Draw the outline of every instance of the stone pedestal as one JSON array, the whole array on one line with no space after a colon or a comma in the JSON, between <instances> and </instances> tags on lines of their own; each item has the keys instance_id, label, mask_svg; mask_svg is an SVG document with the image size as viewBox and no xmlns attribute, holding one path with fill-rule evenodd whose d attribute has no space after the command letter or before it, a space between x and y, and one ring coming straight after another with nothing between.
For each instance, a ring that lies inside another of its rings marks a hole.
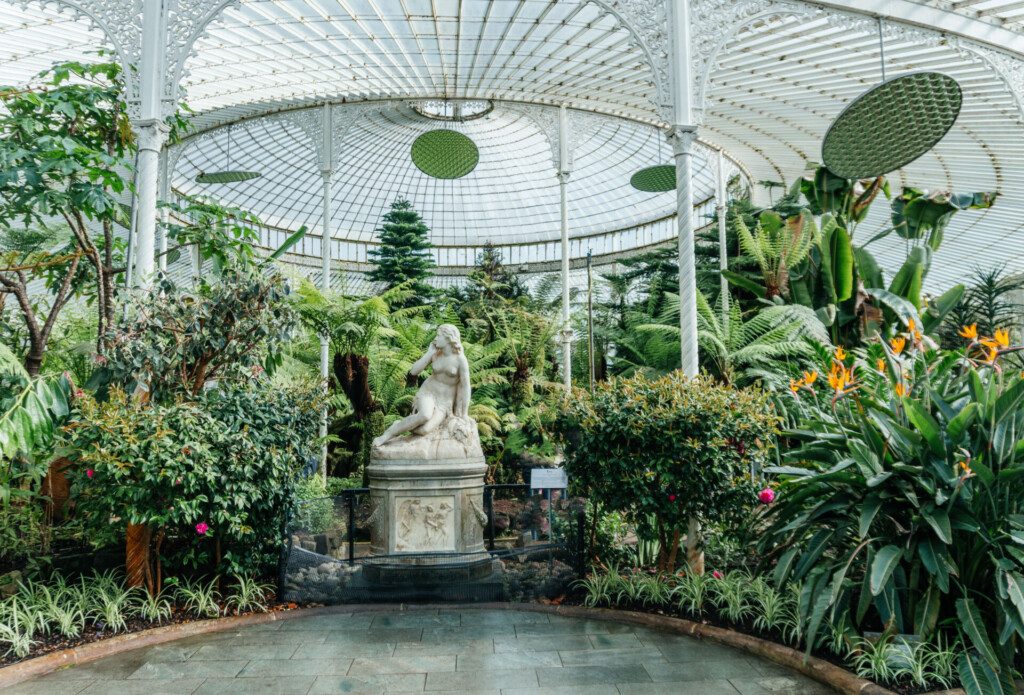
<instances>
[{"instance_id":1,"label":"stone pedestal","mask_svg":"<svg viewBox=\"0 0 1024 695\"><path fill-rule=\"evenodd\" d=\"M433 460L413 459L372 459L367 470L373 511L370 522L372 558L365 563L366 579L386 584L439 584L456 581L476 581L493 573L493 563L485 548L484 529L487 519L483 504L484 477L487 467L482 455L463 458Z\"/></svg>"}]
</instances>

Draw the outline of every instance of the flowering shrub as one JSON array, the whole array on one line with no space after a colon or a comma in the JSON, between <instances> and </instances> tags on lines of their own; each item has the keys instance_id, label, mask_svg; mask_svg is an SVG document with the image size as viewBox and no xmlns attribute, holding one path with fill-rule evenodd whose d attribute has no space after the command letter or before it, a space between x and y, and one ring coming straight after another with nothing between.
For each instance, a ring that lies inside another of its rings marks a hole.
<instances>
[{"instance_id":1,"label":"flowering shrub","mask_svg":"<svg viewBox=\"0 0 1024 695\"><path fill-rule=\"evenodd\" d=\"M776 562L776 581L801 581L808 610L808 645L827 618L834 624L847 619L855 628L917 633L927 639L944 630L958 631L966 650L959 662L959 675L969 693L1011 692L1010 675L1024 635L1024 406L1024 378L1019 371L1005 370L1000 359L1014 349L1005 330L981 337L974 326L961 329L967 346L960 350L937 350L911 320L900 334L849 354L838 349L821 368L829 374L827 386L805 378L792 382L793 407L801 414L800 428L784 433L801 444L785 454L788 466L775 471L787 477L767 518L772 522L761 549Z\"/></svg>"},{"instance_id":2,"label":"flowering shrub","mask_svg":"<svg viewBox=\"0 0 1024 695\"><path fill-rule=\"evenodd\" d=\"M673 565L678 540L691 518L705 525L725 521L744 523L746 512L758 502L758 490L751 476L751 468L759 469L768 459L773 446L777 419L763 391L726 386L704 376L690 380L677 372L652 381L640 376L599 384L593 396L579 390L556 423L565 441L565 465L576 490L607 510L624 512L646 537L661 540L660 566Z\"/></svg>"},{"instance_id":3,"label":"flowering shrub","mask_svg":"<svg viewBox=\"0 0 1024 695\"><path fill-rule=\"evenodd\" d=\"M313 394L238 387L223 387L203 393L198 399L167 404L144 404L114 388L107 403L85 397L76 402L75 420L66 428L66 442L80 466L73 485L77 514L88 527L92 541L98 546L120 541L129 523L151 528L153 550L171 569L194 567L232 573L265 571L276 562L284 515L293 502L295 473L305 464L317 437L318 418Z\"/></svg>"}]
</instances>

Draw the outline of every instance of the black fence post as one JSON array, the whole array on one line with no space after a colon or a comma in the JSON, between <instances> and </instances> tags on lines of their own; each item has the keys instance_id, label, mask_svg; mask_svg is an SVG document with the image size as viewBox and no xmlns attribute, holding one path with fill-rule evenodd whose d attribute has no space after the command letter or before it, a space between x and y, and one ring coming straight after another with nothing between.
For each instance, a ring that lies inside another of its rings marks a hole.
<instances>
[{"instance_id":1,"label":"black fence post","mask_svg":"<svg viewBox=\"0 0 1024 695\"><path fill-rule=\"evenodd\" d=\"M354 563L354 535L355 527L354 495L350 489L346 495L348 507L347 542L348 550L348 561L350 565Z\"/></svg>"},{"instance_id":2,"label":"black fence post","mask_svg":"<svg viewBox=\"0 0 1024 695\"><path fill-rule=\"evenodd\" d=\"M577 511L576 525L577 541L577 573L580 578L585 577L587 554L585 529L586 527L586 521L585 506Z\"/></svg>"},{"instance_id":3,"label":"black fence post","mask_svg":"<svg viewBox=\"0 0 1024 695\"><path fill-rule=\"evenodd\" d=\"M287 561L290 556L292 545L292 535L290 531L292 516L291 509L286 509L283 517L283 521L281 529L282 533L282 538L281 549L279 553L277 584L277 601L283 601L286 578Z\"/></svg>"},{"instance_id":4,"label":"black fence post","mask_svg":"<svg viewBox=\"0 0 1024 695\"><path fill-rule=\"evenodd\" d=\"M495 547L495 524L493 504L493 490L485 485L484 496L485 507L488 518L487 546L489 551L494 551Z\"/></svg>"}]
</instances>

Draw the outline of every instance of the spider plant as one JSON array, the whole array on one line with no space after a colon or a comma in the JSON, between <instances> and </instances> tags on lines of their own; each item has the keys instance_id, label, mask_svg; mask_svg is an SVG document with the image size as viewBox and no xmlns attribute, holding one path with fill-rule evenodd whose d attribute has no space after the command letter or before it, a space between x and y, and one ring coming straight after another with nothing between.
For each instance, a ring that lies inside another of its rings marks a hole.
<instances>
[{"instance_id":1,"label":"spider plant","mask_svg":"<svg viewBox=\"0 0 1024 695\"><path fill-rule=\"evenodd\" d=\"M273 588L271 584L261 583L254 577L243 574L235 577L235 591L225 599L225 610L232 610L237 614L250 611L265 612L268 607L268 598Z\"/></svg>"},{"instance_id":2,"label":"spider plant","mask_svg":"<svg viewBox=\"0 0 1024 695\"><path fill-rule=\"evenodd\" d=\"M589 576L579 580L574 584L585 591L584 605L588 607L594 607L602 605L611 605L614 581L609 573L594 573Z\"/></svg>"},{"instance_id":3,"label":"spider plant","mask_svg":"<svg viewBox=\"0 0 1024 695\"><path fill-rule=\"evenodd\" d=\"M712 600L722 616L734 623L740 623L752 614L753 609L748 600L752 579L748 573L741 571L735 571L727 574L711 584L712 592Z\"/></svg>"},{"instance_id":4,"label":"spider plant","mask_svg":"<svg viewBox=\"0 0 1024 695\"><path fill-rule=\"evenodd\" d=\"M620 605L627 603L637 603L641 601L644 585L643 587L644 575L640 572L634 572L630 574L623 576L615 596L615 604Z\"/></svg>"},{"instance_id":5,"label":"spider plant","mask_svg":"<svg viewBox=\"0 0 1024 695\"><path fill-rule=\"evenodd\" d=\"M92 588L93 609L91 615L94 625L102 629L117 633L127 629L127 620L134 616L134 597L136 592L131 589L126 589L115 583L111 584L101 583L99 587Z\"/></svg>"},{"instance_id":6,"label":"spider plant","mask_svg":"<svg viewBox=\"0 0 1024 695\"><path fill-rule=\"evenodd\" d=\"M36 643L32 638L32 633L22 631L15 627L9 624L0 622L0 644L6 644L8 648L4 655L13 655L18 658L24 658L29 654L32 648Z\"/></svg>"},{"instance_id":7,"label":"spider plant","mask_svg":"<svg viewBox=\"0 0 1024 695\"><path fill-rule=\"evenodd\" d=\"M209 584L203 584L198 580L191 582L186 580L179 583L175 592L175 600L182 605L185 611L193 614L198 617L216 617L220 615L220 607L218 603L220 595L216 588L219 579L215 577Z\"/></svg>"},{"instance_id":8,"label":"spider plant","mask_svg":"<svg viewBox=\"0 0 1024 695\"><path fill-rule=\"evenodd\" d=\"M758 577L751 585L750 594L754 617L754 628L766 631L782 631L783 621L787 607L787 597L782 593L778 591L762 578Z\"/></svg>"},{"instance_id":9,"label":"spider plant","mask_svg":"<svg viewBox=\"0 0 1024 695\"><path fill-rule=\"evenodd\" d=\"M851 659L853 668L858 676L869 679L878 683L891 682L896 679L896 672L892 665L891 636L884 635L877 640L872 641L861 639L856 644L856 650Z\"/></svg>"},{"instance_id":10,"label":"spider plant","mask_svg":"<svg viewBox=\"0 0 1024 695\"><path fill-rule=\"evenodd\" d=\"M709 586L712 581L717 581L709 574L699 574L691 571L679 576L677 584L673 589L673 593L679 608L695 616L703 615L705 605L709 599Z\"/></svg>"},{"instance_id":11,"label":"spider plant","mask_svg":"<svg viewBox=\"0 0 1024 695\"><path fill-rule=\"evenodd\" d=\"M639 586L639 597L642 605L647 606L662 606L670 602L672 596L673 588L669 583L664 575L653 575L646 577L641 577L638 582Z\"/></svg>"},{"instance_id":12,"label":"spider plant","mask_svg":"<svg viewBox=\"0 0 1024 695\"><path fill-rule=\"evenodd\" d=\"M172 613L172 606L169 597L163 592L152 594L147 591L143 591L136 594L132 603L136 613L140 617L150 622L160 622L169 619Z\"/></svg>"}]
</instances>

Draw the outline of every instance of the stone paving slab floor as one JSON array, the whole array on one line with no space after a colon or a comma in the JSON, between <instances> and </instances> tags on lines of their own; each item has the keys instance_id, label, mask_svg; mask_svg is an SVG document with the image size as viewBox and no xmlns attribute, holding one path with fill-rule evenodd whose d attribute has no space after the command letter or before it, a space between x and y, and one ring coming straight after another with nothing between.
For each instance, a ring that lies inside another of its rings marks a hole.
<instances>
[{"instance_id":1,"label":"stone paving slab floor","mask_svg":"<svg viewBox=\"0 0 1024 695\"><path fill-rule=\"evenodd\" d=\"M4 690L5 695L303 695L349 694L404 695L408 693L478 695L824 695L833 691L787 669L736 650L705 641L612 622L586 620L522 611L467 609L340 613L299 618L195 637L129 652L49 674Z\"/></svg>"}]
</instances>

